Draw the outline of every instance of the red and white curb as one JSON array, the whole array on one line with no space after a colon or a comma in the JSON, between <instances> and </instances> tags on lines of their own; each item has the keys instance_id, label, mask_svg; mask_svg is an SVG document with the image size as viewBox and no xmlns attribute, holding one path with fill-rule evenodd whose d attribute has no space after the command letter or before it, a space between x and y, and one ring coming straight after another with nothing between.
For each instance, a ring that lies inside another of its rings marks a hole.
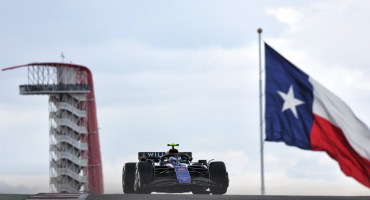
<instances>
[{"instance_id":1,"label":"red and white curb","mask_svg":"<svg viewBox=\"0 0 370 200\"><path fill-rule=\"evenodd\" d=\"M26 200L54 200L58 199L63 200L85 200L89 194L83 193L84 194L78 193L40 193L38 194L29 196Z\"/></svg>"}]
</instances>

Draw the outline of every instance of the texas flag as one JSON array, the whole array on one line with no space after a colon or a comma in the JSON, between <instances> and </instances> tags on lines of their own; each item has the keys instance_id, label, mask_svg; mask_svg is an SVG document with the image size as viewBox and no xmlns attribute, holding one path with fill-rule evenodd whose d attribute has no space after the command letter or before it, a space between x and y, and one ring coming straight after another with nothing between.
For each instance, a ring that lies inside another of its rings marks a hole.
<instances>
[{"instance_id":1,"label":"texas flag","mask_svg":"<svg viewBox=\"0 0 370 200\"><path fill-rule=\"evenodd\" d=\"M370 188L370 129L363 122L358 119L347 105L339 98L315 80L295 66L283 57L268 45L265 43L265 62L266 68L265 99L265 109L266 141L284 141L287 145L296 146L303 149L321 151L325 151L331 157L337 161L341 169L347 176L351 176L364 185Z\"/></svg>"}]
</instances>

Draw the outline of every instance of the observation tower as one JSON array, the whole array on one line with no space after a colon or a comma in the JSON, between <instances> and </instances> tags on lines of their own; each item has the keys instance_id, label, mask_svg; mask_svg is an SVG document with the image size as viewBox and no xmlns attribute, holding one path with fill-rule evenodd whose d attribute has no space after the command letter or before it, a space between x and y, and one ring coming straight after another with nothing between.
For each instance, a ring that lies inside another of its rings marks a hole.
<instances>
[{"instance_id":1,"label":"observation tower","mask_svg":"<svg viewBox=\"0 0 370 200\"><path fill-rule=\"evenodd\" d=\"M71 193L86 192L99 194L104 192L103 183L102 167L97 120L93 81L91 72L86 66L63 63L48 63L32 63L3 69L3 71L26 67L28 71L28 83L20 86L20 95L49 95L49 122L50 128L49 132L50 146L50 192L57 193Z\"/></svg>"}]
</instances>

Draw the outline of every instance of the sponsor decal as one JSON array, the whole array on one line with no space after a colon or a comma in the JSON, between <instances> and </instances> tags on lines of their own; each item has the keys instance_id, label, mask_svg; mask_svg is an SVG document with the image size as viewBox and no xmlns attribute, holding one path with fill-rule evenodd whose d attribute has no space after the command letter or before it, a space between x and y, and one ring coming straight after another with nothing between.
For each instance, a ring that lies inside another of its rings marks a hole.
<instances>
[{"instance_id":1,"label":"sponsor decal","mask_svg":"<svg viewBox=\"0 0 370 200\"><path fill-rule=\"evenodd\" d=\"M165 153L163 152L147 152L146 155L146 157L151 158L157 158L165 155Z\"/></svg>"},{"instance_id":2,"label":"sponsor decal","mask_svg":"<svg viewBox=\"0 0 370 200\"><path fill-rule=\"evenodd\" d=\"M191 178L189 173L186 167L182 166L174 166L175 171L177 176L177 178L180 183L189 183L191 182Z\"/></svg>"}]
</instances>

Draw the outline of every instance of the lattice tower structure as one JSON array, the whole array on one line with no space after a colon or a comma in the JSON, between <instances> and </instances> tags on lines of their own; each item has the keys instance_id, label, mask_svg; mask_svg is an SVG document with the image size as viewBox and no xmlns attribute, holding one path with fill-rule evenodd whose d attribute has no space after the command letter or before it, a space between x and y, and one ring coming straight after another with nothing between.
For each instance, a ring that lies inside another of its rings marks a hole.
<instances>
[{"instance_id":1,"label":"lattice tower structure","mask_svg":"<svg viewBox=\"0 0 370 200\"><path fill-rule=\"evenodd\" d=\"M49 121L50 129L49 133L50 145L50 192L61 193L68 192L66 193L86 192L99 194L104 192L103 185L102 165L98 131L94 90L92 75L91 71L85 66L65 63L32 63L3 69L3 71L24 67L27 67L28 83L20 86L20 94L25 95L49 95Z\"/></svg>"}]
</instances>

